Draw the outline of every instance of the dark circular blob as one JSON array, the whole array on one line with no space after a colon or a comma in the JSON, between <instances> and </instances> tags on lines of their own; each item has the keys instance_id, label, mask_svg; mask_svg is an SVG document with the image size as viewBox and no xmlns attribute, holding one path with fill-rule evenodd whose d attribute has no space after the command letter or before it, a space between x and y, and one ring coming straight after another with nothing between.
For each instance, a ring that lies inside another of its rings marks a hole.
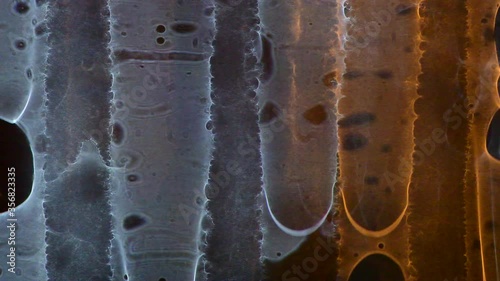
<instances>
[{"instance_id":1,"label":"dark circular blob","mask_svg":"<svg viewBox=\"0 0 500 281\"><path fill-rule=\"evenodd\" d=\"M166 279L165 278L161 278L157 281L166 281Z\"/></svg>"},{"instance_id":2,"label":"dark circular blob","mask_svg":"<svg viewBox=\"0 0 500 281\"><path fill-rule=\"evenodd\" d=\"M39 37L45 34L46 32L47 34L48 29L46 25L42 23L42 24L37 25L34 30L35 31L35 35Z\"/></svg>"},{"instance_id":3,"label":"dark circular blob","mask_svg":"<svg viewBox=\"0 0 500 281\"><path fill-rule=\"evenodd\" d=\"M487 150L490 155L498 160L500 160L500 110L498 110L495 114L490 123L487 135L486 142Z\"/></svg>"},{"instance_id":4,"label":"dark circular blob","mask_svg":"<svg viewBox=\"0 0 500 281\"><path fill-rule=\"evenodd\" d=\"M365 258L359 263L358 263L349 276L348 281L364 281L368 280L373 281L405 281L405 278L401 269L399 265L390 258L385 255L381 254L373 254Z\"/></svg>"},{"instance_id":5,"label":"dark circular blob","mask_svg":"<svg viewBox=\"0 0 500 281\"><path fill-rule=\"evenodd\" d=\"M157 44L162 45L165 43L165 38L161 37L158 37L156 40Z\"/></svg>"},{"instance_id":6,"label":"dark circular blob","mask_svg":"<svg viewBox=\"0 0 500 281\"><path fill-rule=\"evenodd\" d=\"M362 148L368 144L368 139L364 136L362 134L356 133L349 133L345 135L344 135L342 139L342 148L345 150L350 151L357 150Z\"/></svg>"},{"instance_id":7,"label":"dark circular blob","mask_svg":"<svg viewBox=\"0 0 500 281\"><path fill-rule=\"evenodd\" d=\"M123 221L123 229L129 231L137 229L143 226L147 223L147 221L144 217L134 214L126 217Z\"/></svg>"},{"instance_id":8,"label":"dark circular blob","mask_svg":"<svg viewBox=\"0 0 500 281\"><path fill-rule=\"evenodd\" d=\"M126 273L123 277L124 280L128 280L128 276Z\"/></svg>"},{"instance_id":9,"label":"dark circular blob","mask_svg":"<svg viewBox=\"0 0 500 281\"><path fill-rule=\"evenodd\" d=\"M376 118L375 114L368 112L358 112L346 116L339 120L338 124L340 128L347 128L357 126L365 125L373 123L376 119Z\"/></svg>"},{"instance_id":10,"label":"dark circular blob","mask_svg":"<svg viewBox=\"0 0 500 281\"><path fill-rule=\"evenodd\" d=\"M29 196L32 190L34 169L33 166L33 157L29 141L22 129L17 125L8 123L0 119L0 135L6 137L0 137L0 166L2 170L0 179L4 187L0 189L0 213L8 210L9 196L9 192L15 192L15 199L14 203L18 206L24 202Z\"/></svg>"},{"instance_id":11,"label":"dark circular blob","mask_svg":"<svg viewBox=\"0 0 500 281\"><path fill-rule=\"evenodd\" d=\"M392 151L392 146L388 144L384 144L383 146L382 144L381 151L381 152L386 153L388 153Z\"/></svg>"},{"instance_id":12,"label":"dark circular blob","mask_svg":"<svg viewBox=\"0 0 500 281\"><path fill-rule=\"evenodd\" d=\"M1 277L3 273L3 270L0 266L0 277Z\"/></svg>"},{"instance_id":13,"label":"dark circular blob","mask_svg":"<svg viewBox=\"0 0 500 281\"><path fill-rule=\"evenodd\" d=\"M175 23L170 26L171 30L179 34L188 34L193 33L197 30L197 26L195 24L187 22L178 22L180 23Z\"/></svg>"},{"instance_id":14,"label":"dark circular blob","mask_svg":"<svg viewBox=\"0 0 500 281\"><path fill-rule=\"evenodd\" d=\"M378 246L379 249L384 249L385 247L384 243L379 243Z\"/></svg>"},{"instance_id":15,"label":"dark circular blob","mask_svg":"<svg viewBox=\"0 0 500 281\"><path fill-rule=\"evenodd\" d=\"M27 3L23 2L18 2L14 5L14 9L17 13L22 14L27 14L30 9L29 5Z\"/></svg>"},{"instance_id":16,"label":"dark circular blob","mask_svg":"<svg viewBox=\"0 0 500 281\"><path fill-rule=\"evenodd\" d=\"M134 182L138 181L139 177L138 176L134 174L131 174L127 176L127 180L130 182Z\"/></svg>"},{"instance_id":17,"label":"dark circular blob","mask_svg":"<svg viewBox=\"0 0 500 281\"><path fill-rule=\"evenodd\" d=\"M492 232L498 227L497 223L491 220L489 220L485 222L484 227L487 231Z\"/></svg>"},{"instance_id":18,"label":"dark circular blob","mask_svg":"<svg viewBox=\"0 0 500 281\"><path fill-rule=\"evenodd\" d=\"M271 122L275 119L281 114L279 109L277 105L271 102L267 102L261 110L259 116L259 122L262 124L267 124Z\"/></svg>"},{"instance_id":19,"label":"dark circular blob","mask_svg":"<svg viewBox=\"0 0 500 281\"><path fill-rule=\"evenodd\" d=\"M31 80L32 78L32 70L31 69L27 69L26 72L26 74L27 78Z\"/></svg>"},{"instance_id":20,"label":"dark circular blob","mask_svg":"<svg viewBox=\"0 0 500 281\"><path fill-rule=\"evenodd\" d=\"M118 145L122 144L125 138L125 130L123 126L118 122L115 122L112 127L112 131L111 138L113 143Z\"/></svg>"},{"instance_id":21,"label":"dark circular blob","mask_svg":"<svg viewBox=\"0 0 500 281\"><path fill-rule=\"evenodd\" d=\"M19 50L24 50L26 47L26 42L23 40L16 40L15 43L15 47Z\"/></svg>"},{"instance_id":22,"label":"dark circular blob","mask_svg":"<svg viewBox=\"0 0 500 281\"><path fill-rule=\"evenodd\" d=\"M165 26L160 24L161 25L157 25L156 30L158 33L164 33L166 31L166 27Z\"/></svg>"},{"instance_id":23,"label":"dark circular blob","mask_svg":"<svg viewBox=\"0 0 500 281\"><path fill-rule=\"evenodd\" d=\"M378 185L379 183L379 178L375 176L366 176L364 179L365 184L370 185Z\"/></svg>"},{"instance_id":24,"label":"dark circular blob","mask_svg":"<svg viewBox=\"0 0 500 281\"><path fill-rule=\"evenodd\" d=\"M327 112L324 107L324 106L319 104L309 109L303 113L303 117L309 122L315 125L319 125L323 123L327 118L328 116Z\"/></svg>"}]
</instances>

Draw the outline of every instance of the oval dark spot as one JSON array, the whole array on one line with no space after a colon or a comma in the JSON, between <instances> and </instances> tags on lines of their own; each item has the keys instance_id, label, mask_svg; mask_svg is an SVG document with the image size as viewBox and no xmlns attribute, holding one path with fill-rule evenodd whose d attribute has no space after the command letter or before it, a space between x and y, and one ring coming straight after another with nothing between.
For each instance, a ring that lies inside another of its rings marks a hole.
<instances>
[{"instance_id":1,"label":"oval dark spot","mask_svg":"<svg viewBox=\"0 0 500 281\"><path fill-rule=\"evenodd\" d=\"M366 281L368 276L370 276L369 280L374 281L382 281L386 280L397 281L404 281L405 279L403 272L400 267L397 263L387 256L382 254L373 254L366 257L359 263L356 266L353 270L348 279L348 281Z\"/></svg>"},{"instance_id":2,"label":"oval dark spot","mask_svg":"<svg viewBox=\"0 0 500 281\"><path fill-rule=\"evenodd\" d=\"M365 184L370 185L378 185L379 183L379 178L375 176L366 176L364 179Z\"/></svg>"},{"instance_id":3,"label":"oval dark spot","mask_svg":"<svg viewBox=\"0 0 500 281\"><path fill-rule=\"evenodd\" d=\"M325 86L331 88L333 87L334 89L338 84L338 82L336 76L336 72L334 71L329 73L328 73L323 76L322 81Z\"/></svg>"},{"instance_id":4,"label":"oval dark spot","mask_svg":"<svg viewBox=\"0 0 500 281\"><path fill-rule=\"evenodd\" d=\"M481 20L481 23L486 24L488 21L488 19L484 18Z\"/></svg>"},{"instance_id":5,"label":"oval dark spot","mask_svg":"<svg viewBox=\"0 0 500 281\"><path fill-rule=\"evenodd\" d=\"M259 116L259 123L263 124L267 124L271 122L281 114L281 112L278 107L274 103L270 102L267 102L261 110Z\"/></svg>"},{"instance_id":6,"label":"oval dark spot","mask_svg":"<svg viewBox=\"0 0 500 281\"><path fill-rule=\"evenodd\" d=\"M357 150L361 148L362 148L368 144L368 139L364 136L362 134L356 133L349 133L345 135L344 135L342 139L342 148L345 150L350 151Z\"/></svg>"},{"instance_id":7,"label":"oval dark spot","mask_svg":"<svg viewBox=\"0 0 500 281\"><path fill-rule=\"evenodd\" d=\"M21 2L17 2L14 7L14 9L17 13L22 14L26 14L30 9L29 5L27 3Z\"/></svg>"},{"instance_id":8,"label":"oval dark spot","mask_svg":"<svg viewBox=\"0 0 500 281\"><path fill-rule=\"evenodd\" d=\"M389 70L380 70L375 72L375 75L382 79L386 79L384 80L391 79L393 76L393 72Z\"/></svg>"},{"instance_id":9,"label":"oval dark spot","mask_svg":"<svg viewBox=\"0 0 500 281\"><path fill-rule=\"evenodd\" d=\"M262 54L260 60L260 61L262 65L262 70L261 81L264 83L270 79L273 75L275 66L274 65L274 58L273 45L268 37L262 35L261 38L262 50Z\"/></svg>"},{"instance_id":10,"label":"oval dark spot","mask_svg":"<svg viewBox=\"0 0 500 281\"><path fill-rule=\"evenodd\" d=\"M493 29L494 28L488 27L487 26L484 30L483 35L484 39L486 42L490 42L495 41L495 33Z\"/></svg>"},{"instance_id":11,"label":"oval dark spot","mask_svg":"<svg viewBox=\"0 0 500 281\"><path fill-rule=\"evenodd\" d=\"M384 144L383 146L382 144L381 151L384 153L388 153L392 151L392 146L388 144Z\"/></svg>"},{"instance_id":12,"label":"oval dark spot","mask_svg":"<svg viewBox=\"0 0 500 281\"><path fill-rule=\"evenodd\" d=\"M128 280L128 276L126 273L123 277L124 280Z\"/></svg>"},{"instance_id":13,"label":"oval dark spot","mask_svg":"<svg viewBox=\"0 0 500 281\"><path fill-rule=\"evenodd\" d=\"M26 42L23 40L16 40L15 43L15 47L19 50L24 50L26 47Z\"/></svg>"},{"instance_id":14,"label":"oval dark spot","mask_svg":"<svg viewBox=\"0 0 500 281\"><path fill-rule=\"evenodd\" d=\"M26 74L27 78L31 80L32 78L32 70L31 69L27 69L26 72Z\"/></svg>"},{"instance_id":15,"label":"oval dark spot","mask_svg":"<svg viewBox=\"0 0 500 281\"><path fill-rule=\"evenodd\" d=\"M163 37L159 37L156 39L156 43L160 45L163 45L165 43L165 39Z\"/></svg>"},{"instance_id":16,"label":"oval dark spot","mask_svg":"<svg viewBox=\"0 0 500 281\"><path fill-rule=\"evenodd\" d=\"M131 174L127 176L127 180L130 182L134 182L138 181L139 177L138 176L134 174Z\"/></svg>"},{"instance_id":17,"label":"oval dark spot","mask_svg":"<svg viewBox=\"0 0 500 281\"><path fill-rule=\"evenodd\" d=\"M416 10L415 5L401 4L400 4L395 7L395 12L399 15L408 15L412 13L412 12Z\"/></svg>"},{"instance_id":18,"label":"oval dark spot","mask_svg":"<svg viewBox=\"0 0 500 281\"><path fill-rule=\"evenodd\" d=\"M194 38L192 41L192 44L193 48L197 48L199 44L199 42L198 38Z\"/></svg>"},{"instance_id":19,"label":"oval dark spot","mask_svg":"<svg viewBox=\"0 0 500 281\"><path fill-rule=\"evenodd\" d=\"M303 113L303 117L309 122L315 125L318 125L322 123L327 119L328 115L324 107L324 106L319 104L309 109Z\"/></svg>"},{"instance_id":20,"label":"oval dark spot","mask_svg":"<svg viewBox=\"0 0 500 281\"><path fill-rule=\"evenodd\" d=\"M157 281L168 281L164 278L161 278Z\"/></svg>"},{"instance_id":21,"label":"oval dark spot","mask_svg":"<svg viewBox=\"0 0 500 281\"><path fill-rule=\"evenodd\" d=\"M486 142L487 150L490 155L498 160L500 160L500 110L498 110L495 114L490 123L487 135Z\"/></svg>"},{"instance_id":22,"label":"oval dark spot","mask_svg":"<svg viewBox=\"0 0 500 281\"><path fill-rule=\"evenodd\" d=\"M348 80L352 80L360 77L364 75L362 72L354 70L355 71L349 71L343 74L343 78L344 78Z\"/></svg>"},{"instance_id":23,"label":"oval dark spot","mask_svg":"<svg viewBox=\"0 0 500 281\"><path fill-rule=\"evenodd\" d=\"M46 25L44 24L40 24L36 26L34 30L35 31L35 35L37 36L41 36L45 34L46 32L47 34L48 29Z\"/></svg>"},{"instance_id":24,"label":"oval dark spot","mask_svg":"<svg viewBox=\"0 0 500 281\"><path fill-rule=\"evenodd\" d=\"M170 26L171 30L177 33L182 34L187 34L195 32L197 30L197 26L195 24L187 22L183 22L185 23L175 23Z\"/></svg>"},{"instance_id":25,"label":"oval dark spot","mask_svg":"<svg viewBox=\"0 0 500 281\"><path fill-rule=\"evenodd\" d=\"M383 243L379 243L378 246L379 249L384 249L385 248L385 244Z\"/></svg>"},{"instance_id":26,"label":"oval dark spot","mask_svg":"<svg viewBox=\"0 0 500 281\"><path fill-rule=\"evenodd\" d=\"M124 140L125 136L125 130L123 126L119 122L115 122L112 127L111 138L112 142L118 145L122 144Z\"/></svg>"},{"instance_id":27,"label":"oval dark spot","mask_svg":"<svg viewBox=\"0 0 500 281\"><path fill-rule=\"evenodd\" d=\"M127 231L133 230L139 228L143 226L147 223L147 221L144 217L134 214L126 217L123 221L123 228Z\"/></svg>"},{"instance_id":28,"label":"oval dark spot","mask_svg":"<svg viewBox=\"0 0 500 281\"><path fill-rule=\"evenodd\" d=\"M489 220L485 222L484 227L487 231L491 231L490 232L495 230L497 226L498 225L494 222L495 221Z\"/></svg>"},{"instance_id":29,"label":"oval dark spot","mask_svg":"<svg viewBox=\"0 0 500 281\"><path fill-rule=\"evenodd\" d=\"M340 128L347 128L360 125L369 124L375 121L376 117L373 113L365 112L357 112L359 113L354 113L343 118L338 121L338 124Z\"/></svg>"},{"instance_id":30,"label":"oval dark spot","mask_svg":"<svg viewBox=\"0 0 500 281\"><path fill-rule=\"evenodd\" d=\"M166 27L163 25L157 25L156 30L156 32L160 33L164 33L166 31Z\"/></svg>"}]
</instances>

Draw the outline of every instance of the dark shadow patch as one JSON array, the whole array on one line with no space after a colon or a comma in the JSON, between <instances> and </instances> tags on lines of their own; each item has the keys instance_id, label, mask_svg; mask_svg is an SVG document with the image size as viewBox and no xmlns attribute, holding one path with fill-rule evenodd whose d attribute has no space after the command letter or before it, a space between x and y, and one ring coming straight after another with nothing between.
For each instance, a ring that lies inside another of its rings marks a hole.
<instances>
[{"instance_id":1,"label":"dark shadow patch","mask_svg":"<svg viewBox=\"0 0 500 281\"><path fill-rule=\"evenodd\" d=\"M338 121L338 124L340 128L348 128L350 127L363 125L372 123L376 120L376 116L372 113L366 112L357 112L359 113L354 113L343 118Z\"/></svg>"},{"instance_id":2,"label":"dark shadow patch","mask_svg":"<svg viewBox=\"0 0 500 281\"><path fill-rule=\"evenodd\" d=\"M375 75L380 78L386 80L393 78L393 72L389 70L380 70L375 72Z\"/></svg>"},{"instance_id":3,"label":"dark shadow patch","mask_svg":"<svg viewBox=\"0 0 500 281\"><path fill-rule=\"evenodd\" d=\"M303 117L310 123L311 123L315 125L319 125L321 124L327 119L328 115L323 105L319 104L309 109L303 113Z\"/></svg>"},{"instance_id":4,"label":"dark shadow patch","mask_svg":"<svg viewBox=\"0 0 500 281\"><path fill-rule=\"evenodd\" d=\"M348 151L352 151L360 149L364 147L368 144L368 139L364 136L362 134L356 133L349 133L345 135L344 135L342 139L342 149Z\"/></svg>"},{"instance_id":5,"label":"dark shadow patch","mask_svg":"<svg viewBox=\"0 0 500 281\"><path fill-rule=\"evenodd\" d=\"M281 113L277 105L271 102L267 102L261 110L259 114L259 123L262 124L267 124L271 122L278 117Z\"/></svg>"},{"instance_id":6,"label":"dark shadow patch","mask_svg":"<svg viewBox=\"0 0 500 281\"><path fill-rule=\"evenodd\" d=\"M343 78L348 80L352 80L363 76L364 74L362 72L353 70L355 71L349 71L343 74Z\"/></svg>"}]
</instances>

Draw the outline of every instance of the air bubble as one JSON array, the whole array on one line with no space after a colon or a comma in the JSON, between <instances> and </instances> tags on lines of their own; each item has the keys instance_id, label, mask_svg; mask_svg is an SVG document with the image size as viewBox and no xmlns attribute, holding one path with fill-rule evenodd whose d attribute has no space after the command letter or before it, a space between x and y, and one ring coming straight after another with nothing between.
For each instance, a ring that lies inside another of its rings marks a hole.
<instances>
[{"instance_id":1,"label":"air bubble","mask_svg":"<svg viewBox=\"0 0 500 281\"><path fill-rule=\"evenodd\" d=\"M27 14L30 9L29 5L26 3L22 2L18 2L14 5L14 9L17 13L22 14Z\"/></svg>"},{"instance_id":2,"label":"air bubble","mask_svg":"<svg viewBox=\"0 0 500 281\"><path fill-rule=\"evenodd\" d=\"M144 226L147 222L146 218L136 214L134 214L126 217L123 221L123 226L124 230L129 231L135 230Z\"/></svg>"},{"instance_id":3,"label":"air bubble","mask_svg":"<svg viewBox=\"0 0 500 281\"><path fill-rule=\"evenodd\" d=\"M175 23L170 26L171 30L179 34L188 34L193 33L197 30L197 26L193 23L186 22L182 23Z\"/></svg>"},{"instance_id":4,"label":"air bubble","mask_svg":"<svg viewBox=\"0 0 500 281\"><path fill-rule=\"evenodd\" d=\"M26 47L26 42L23 40L17 40L16 39L15 44L16 49L20 50L24 50Z\"/></svg>"},{"instance_id":5,"label":"air bubble","mask_svg":"<svg viewBox=\"0 0 500 281\"><path fill-rule=\"evenodd\" d=\"M113 143L117 145L121 145L123 142L125 138L125 130L123 126L120 122L115 122L112 127L112 139Z\"/></svg>"},{"instance_id":6,"label":"air bubble","mask_svg":"<svg viewBox=\"0 0 500 281\"><path fill-rule=\"evenodd\" d=\"M156 28L156 32L160 33L164 33L166 31L166 27L163 25L158 25Z\"/></svg>"},{"instance_id":7,"label":"air bubble","mask_svg":"<svg viewBox=\"0 0 500 281\"><path fill-rule=\"evenodd\" d=\"M166 41L165 38L161 37L159 37L156 39L156 43L160 45L163 45L165 42Z\"/></svg>"},{"instance_id":8,"label":"air bubble","mask_svg":"<svg viewBox=\"0 0 500 281\"><path fill-rule=\"evenodd\" d=\"M327 119L328 115L324 107L324 106L319 104L311 108L304 112L303 116L306 120L312 124L316 125L320 125L321 124Z\"/></svg>"},{"instance_id":9,"label":"air bubble","mask_svg":"<svg viewBox=\"0 0 500 281\"><path fill-rule=\"evenodd\" d=\"M271 122L275 119L280 115L280 111L278 107L278 106L271 102L267 102L263 108L260 112L259 118L259 122L262 124L267 124Z\"/></svg>"}]
</instances>

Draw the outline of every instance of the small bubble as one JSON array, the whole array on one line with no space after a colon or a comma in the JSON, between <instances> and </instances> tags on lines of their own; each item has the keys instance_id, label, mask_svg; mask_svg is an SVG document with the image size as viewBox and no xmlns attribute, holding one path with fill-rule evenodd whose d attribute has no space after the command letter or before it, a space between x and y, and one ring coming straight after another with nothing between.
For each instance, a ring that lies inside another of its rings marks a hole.
<instances>
[{"instance_id":1,"label":"small bubble","mask_svg":"<svg viewBox=\"0 0 500 281\"><path fill-rule=\"evenodd\" d=\"M127 176L127 180L130 182L136 182L138 180L138 176L134 174L129 175Z\"/></svg>"},{"instance_id":2,"label":"small bubble","mask_svg":"<svg viewBox=\"0 0 500 281\"><path fill-rule=\"evenodd\" d=\"M26 47L26 42L23 40L17 40L15 43L15 47L19 50L24 50Z\"/></svg>"},{"instance_id":3,"label":"small bubble","mask_svg":"<svg viewBox=\"0 0 500 281\"><path fill-rule=\"evenodd\" d=\"M165 39L162 37L158 37L156 40L157 44L162 45L165 43Z\"/></svg>"},{"instance_id":4,"label":"small bubble","mask_svg":"<svg viewBox=\"0 0 500 281\"><path fill-rule=\"evenodd\" d=\"M32 78L32 73L31 69L27 69L26 73L27 77L27 78L31 80Z\"/></svg>"}]
</instances>

